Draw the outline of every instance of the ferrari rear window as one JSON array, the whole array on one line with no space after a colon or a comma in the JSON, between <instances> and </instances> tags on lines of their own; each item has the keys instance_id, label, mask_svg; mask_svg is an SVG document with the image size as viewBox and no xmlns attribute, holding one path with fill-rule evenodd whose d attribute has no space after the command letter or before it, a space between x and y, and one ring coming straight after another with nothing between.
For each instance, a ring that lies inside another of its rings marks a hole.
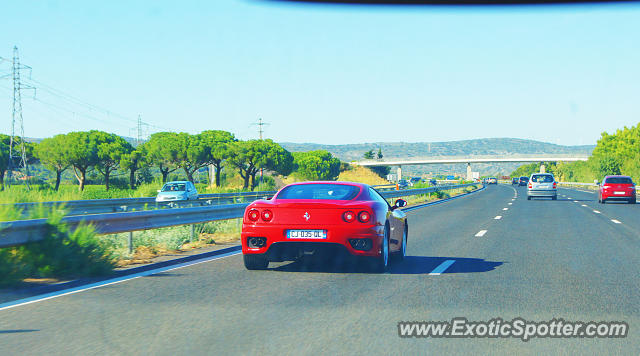
<instances>
[{"instance_id":1,"label":"ferrari rear window","mask_svg":"<svg viewBox=\"0 0 640 356\"><path fill-rule=\"evenodd\" d=\"M351 200L355 198L360 191L359 187L350 185L330 184L303 184L301 185L294 185L286 187L278 194L277 199L300 199L345 200Z\"/></svg>"},{"instance_id":2,"label":"ferrari rear window","mask_svg":"<svg viewBox=\"0 0 640 356\"><path fill-rule=\"evenodd\" d=\"M632 179L628 177L608 177L610 178L606 178L605 183L608 184L633 184Z\"/></svg>"}]
</instances>

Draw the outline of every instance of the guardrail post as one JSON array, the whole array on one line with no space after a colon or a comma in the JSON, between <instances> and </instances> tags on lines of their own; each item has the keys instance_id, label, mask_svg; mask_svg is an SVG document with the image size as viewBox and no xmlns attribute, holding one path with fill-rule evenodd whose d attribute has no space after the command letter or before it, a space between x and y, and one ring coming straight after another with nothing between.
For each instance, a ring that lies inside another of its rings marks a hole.
<instances>
[{"instance_id":1,"label":"guardrail post","mask_svg":"<svg viewBox=\"0 0 640 356\"><path fill-rule=\"evenodd\" d=\"M133 231L130 231L128 235L128 244L129 254L132 254L133 252Z\"/></svg>"},{"instance_id":2,"label":"guardrail post","mask_svg":"<svg viewBox=\"0 0 640 356\"><path fill-rule=\"evenodd\" d=\"M191 227L191 238L190 242L193 242L195 239L195 233L196 235L195 228L195 224L192 224Z\"/></svg>"}]
</instances>

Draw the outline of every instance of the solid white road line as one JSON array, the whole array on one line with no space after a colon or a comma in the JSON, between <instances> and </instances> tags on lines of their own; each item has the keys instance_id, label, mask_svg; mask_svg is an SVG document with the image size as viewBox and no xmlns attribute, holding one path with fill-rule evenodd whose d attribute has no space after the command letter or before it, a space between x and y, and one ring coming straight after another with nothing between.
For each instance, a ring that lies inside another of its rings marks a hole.
<instances>
[{"instance_id":1,"label":"solid white road line","mask_svg":"<svg viewBox=\"0 0 640 356\"><path fill-rule=\"evenodd\" d=\"M598 214L602 213L601 212L597 210L593 210L594 213Z\"/></svg>"},{"instance_id":2,"label":"solid white road line","mask_svg":"<svg viewBox=\"0 0 640 356\"><path fill-rule=\"evenodd\" d=\"M63 296L77 293L105 286L112 285L141 277L182 268L223 258L239 254L243 251L233 251L230 252L210 257L203 260L198 260L171 266L163 267L107 280L77 287L53 292L35 296L0 304L0 311L20 306L34 303Z\"/></svg>"},{"instance_id":3,"label":"solid white road line","mask_svg":"<svg viewBox=\"0 0 640 356\"><path fill-rule=\"evenodd\" d=\"M475 233L475 237L480 237L484 236L484 234L488 231L486 230L480 230L476 235Z\"/></svg>"},{"instance_id":4,"label":"solid white road line","mask_svg":"<svg viewBox=\"0 0 640 356\"><path fill-rule=\"evenodd\" d=\"M615 219L611 219L611 221L617 224L621 224L621 222Z\"/></svg>"},{"instance_id":5,"label":"solid white road line","mask_svg":"<svg viewBox=\"0 0 640 356\"><path fill-rule=\"evenodd\" d=\"M493 219L498 220L502 218L502 216L497 216Z\"/></svg>"},{"instance_id":6,"label":"solid white road line","mask_svg":"<svg viewBox=\"0 0 640 356\"><path fill-rule=\"evenodd\" d=\"M429 275L439 275L447 270L455 261L456 260L446 260L434 269Z\"/></svg>"}]
</instances>

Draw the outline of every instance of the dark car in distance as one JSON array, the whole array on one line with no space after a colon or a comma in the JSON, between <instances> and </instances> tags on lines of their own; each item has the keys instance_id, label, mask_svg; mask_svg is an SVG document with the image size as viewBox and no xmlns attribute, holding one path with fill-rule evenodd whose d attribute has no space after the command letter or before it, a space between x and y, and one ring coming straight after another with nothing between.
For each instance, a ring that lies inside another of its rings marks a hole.
<instances>
[{"instance_id":1,"label":"dark car in distance","mask_svg":"<svg viewBox=\"0 0 640 356\"><path fill-rule=\"evenodd\" d=\"M524 176L520 176L522 177L519 177L519 186L527 186L529 179L529 177Z\"/></svg>"}]
</instances>

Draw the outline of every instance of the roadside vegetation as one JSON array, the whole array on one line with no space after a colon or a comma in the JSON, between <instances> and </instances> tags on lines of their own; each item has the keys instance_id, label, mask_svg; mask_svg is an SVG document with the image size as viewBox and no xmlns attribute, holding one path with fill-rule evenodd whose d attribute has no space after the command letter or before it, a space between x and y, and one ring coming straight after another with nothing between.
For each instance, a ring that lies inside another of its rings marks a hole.
<instances>
[{"instance_id":1,"label":"roadside vegetation","mask_svg":"<svg viewBox=\"0 0 640 356\"><path fill-rule=\"evenodd\" d=\"M640 181L640 124L634 127L619 129L613 134L603 133L591 155L587 161L566 163L560 162L547 162L546 171L554 174L559 181L574 182L592 182L596 179L600 181L607 175L627 175L632 177L635 182ZM513 172L511 176L526 176L539 171L539 165L535 163L521 166Z\"/></svg>"},{"instance_id":2,"label":"roadside vegetation","mask_svg":"<svg viewBox=\"0 0 640 356\"><path fill-rule=\"evenodd\" d=\"M0 287L4 287L14 285L28 278L71 278L81 276L95 276L109 274L115 264L109 250L103 248L100 240L91 226L83 225L72 231L64 224L59 223L65 213L56 209L48 212L47 229L44 240L20 246L0 249ZM0 212L4 219L11 218L14 212L4 207ZM38 210L31 212L33 219L46 213Z\"/></svg>"}]
</instances>

